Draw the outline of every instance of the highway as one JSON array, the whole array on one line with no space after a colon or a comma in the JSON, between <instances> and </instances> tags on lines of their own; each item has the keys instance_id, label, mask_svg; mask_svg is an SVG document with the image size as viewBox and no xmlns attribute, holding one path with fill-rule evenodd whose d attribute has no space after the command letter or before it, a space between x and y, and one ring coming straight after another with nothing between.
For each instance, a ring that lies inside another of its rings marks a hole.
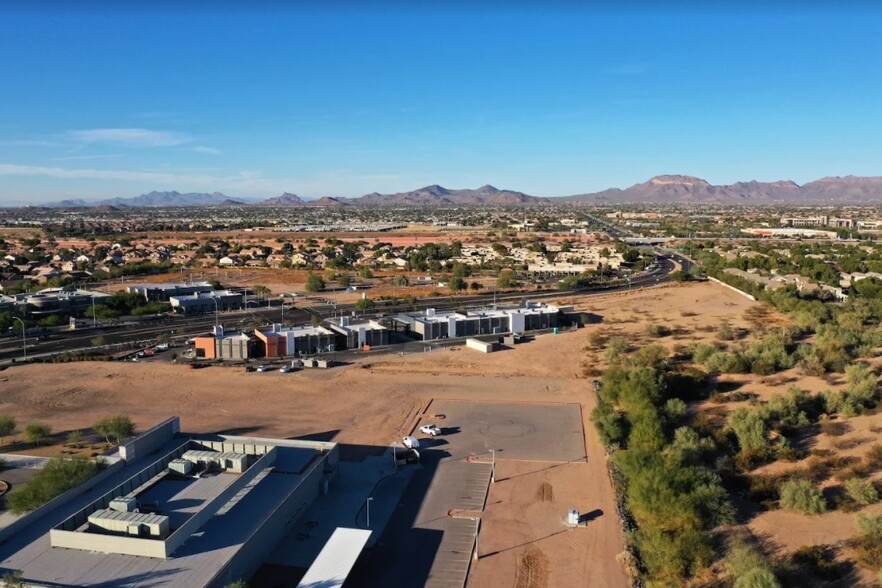
<instances>
[{"instance_id":1,"label":"highway","mask_svg":"<svg viewBox=\"0 0 882 588\"><path fill-rule=\"evenodd\" d=\"M44 356L92 348L94 339L100 336L110 352L150 345L160 334L182 339L209 332L215 324L214 312L190 317L166 316L142 323L79 329L48 334L27 334L27 357ZM442 310L480 307L496 303L518 304L525 300L540 300L568 295L590 296L650 287L669 281L671 274L679 265L687 271L691 262L676 254L663 254L656 249L658 255L655 267L628 280L621 280L581 290L565 290L553 289L525 292L420 298L412 304L401 303L387 307L381 301L371 312L358 314L375 318L430 308ZM278 305L268 307L254 308L219 313L219 323L229 328L253 321L260 323L282 322L282 306ZM336 308L332 305L284 306L284 319L297 324L307 324L312 316L324 319L355 312L355 304L340 304ZM21 360L23 356L21 336L12 334L0 338L0 363L6 363L14 359Z\"/></svg>"}]
</instances>

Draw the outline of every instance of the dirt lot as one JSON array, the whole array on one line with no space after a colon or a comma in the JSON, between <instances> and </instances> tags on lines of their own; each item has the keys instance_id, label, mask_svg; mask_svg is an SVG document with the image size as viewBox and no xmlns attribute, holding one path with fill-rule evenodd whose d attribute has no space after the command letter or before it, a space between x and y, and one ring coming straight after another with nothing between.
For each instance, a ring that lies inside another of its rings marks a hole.
<instances>
[{"instance_id":1,"label":"dirt lot","mask_svg":"<svg viewBox=\"0 0 882 588\"><path fill-rule=\"evenodd\" d=\"M330 433L337 442L384 446L409 430L432 398L580 403L588 461L565 463L517 461L498 456L498 481L491 489L481 537L481 559L472 567L471 588L522 584L527 573L533 586L626 586L626 576L614 558L624 549L602 450L588 419L595 400L583 371L590 334L600 329L615 334L641 336L646 322L659 322L682 331L661 341L671 345L714 337L711 331L724 318L736 326L750 327L744 312L758 305L735 293L714 284L669 286L649 291L599 297L561 299L595 315L597 323L574 332L543 336L513 349L486 355L462 348L409 355L362 356L351 366L293 373L245 373L240 369L215 367L196 371L165 364L84 363L19 367L4 373L9 377L0 390L0 413L12 414L20 423L39 421L50 423L57 433L87 426L103 415L128 413L141 430L173 414L181 415L183 429L195 432L225 431L287 437ZM587 527L564 532L561 523L569 506L590 514Z\"/></svg>"}]
</instances>

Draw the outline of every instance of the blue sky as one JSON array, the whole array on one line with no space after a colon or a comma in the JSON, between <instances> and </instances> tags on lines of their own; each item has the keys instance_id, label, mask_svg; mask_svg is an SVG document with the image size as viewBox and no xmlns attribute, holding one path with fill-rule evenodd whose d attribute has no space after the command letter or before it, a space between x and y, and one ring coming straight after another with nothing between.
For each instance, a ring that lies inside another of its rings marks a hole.
<instances>
[{"instance_id":1,"label":"blue sky","mask_svg":"<svg viewBox=\"0 0 882 588\"><path fill-rule=\"evenodd\" d=\"M181 11L169 2L134 11L50 2L37 11L25 3L4 5L0 28L0 204L135 195L152 190L219 191L237 197L271 197L287 191L310 197L401 191L436 183L451 187L475 187L488 183L537 195L565 195L628 186L662 173L685 173L719 184L752 179L809 181L825 175L882 175L882 11L869 4L820 3L771 11L754 5L712 3L712 10L681 2L661 10L637 3L618 11L556 3L543 10L524 3L444 4L428 10L415 3L392 3L365 10L352 3L331 11L278 2L247 12L227 3L222 9Z\"/></svg>"}]
</instances>

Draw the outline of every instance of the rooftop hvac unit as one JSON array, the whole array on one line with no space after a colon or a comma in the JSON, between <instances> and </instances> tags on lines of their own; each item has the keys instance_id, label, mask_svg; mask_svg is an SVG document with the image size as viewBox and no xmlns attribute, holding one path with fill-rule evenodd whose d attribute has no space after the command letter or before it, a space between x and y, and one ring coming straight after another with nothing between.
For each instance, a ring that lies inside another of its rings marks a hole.
<instances>
[{"instance_id":1,"label":"rooftop hvac unit","mask_svg":"<svg viewBox=\"0 0 882 588\"><path fill-rule=\"evenodd\" d=\"M213 331L216 338L223 338L224 336L224 330L223 325L216 325L213 327Z\"/></svg>"},{"instance_id":2,"label":"rooftop hvac unit","mask_svg":"<svg viewBox=\"0 0 882 588\"><path fill-rule=\"evenodd\" d=\"M426 317L434 317L435 315L435 309L433 308L429 308L427 309L426 310Z\"/></svg>"},{"instance_id":3,"label":"rooftop hvac unit","mask_svg":"<svg viewBox=\"0 0 882 588\"><path fill-rule=\"evenodd\" d=\"M119 512L132 512L136 511L137 501L135 497L119 497L110 501L108 509Z\"/></svg>"},{"instance_id":4,"label":"rooftop hvac unit","mask_svg":"<svg viewBox=\"0 0 882 588\"><path fill-rule=\"evenodd\" d=\"M272 328L272 332L276 333L280 333L282 329L282 324L280 323L273 323Z\"/></svg>"},{"instance_id":5,"label":"rooftop hvac unit","mask_svg":"<svg viewBox=\"0 0 882 588\"><path fill-rule=\"evenodd\" d=\"M340 321L340 325L344 327L348 326L350 324L349 317L347 316L341 316Z\"/></svg>"}]
</instances>

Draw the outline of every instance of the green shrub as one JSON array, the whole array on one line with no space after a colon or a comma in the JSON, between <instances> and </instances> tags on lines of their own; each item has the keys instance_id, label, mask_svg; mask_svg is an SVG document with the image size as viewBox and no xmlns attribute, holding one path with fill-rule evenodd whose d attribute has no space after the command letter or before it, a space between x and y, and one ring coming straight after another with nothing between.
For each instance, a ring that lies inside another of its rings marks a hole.
<instances>
[{"instance_id":1,"label":"green shrub","mask_svg":"<svg viewBox=\"0 0 882 588\"><path fill-rule=\"evenodd\" d=\"M850 499L860 506L866 506L874 503L879 500L879 493L871 481L858 478L849 478L843 483L846 493Z\"/></svg>"},{"instance_id":2,"label":"green shrub","mask_svg":"<svg viewBox=\"0 0 882 588\"><path fill-rule=\"evenodd\" d=\"M791 480L786 482L781 486L780 495L780 502L782 507L799 511L805 514L820 514L826 511L826 502L820 489L816 487L808 480Z\"/></svg>"},{"instance_id":3,"label":"green shrub","mask_svg":"<svg viewBox=\"0 0 882 588\"><path fill-rule=\"evenodd\" d=\"M116 444L119 445L121 441L130 437L134 434L135 428L134 424L128 416L124 415L114 415L116 416L107 417L100 419L93 425L93 429L101 435L105 437L105 439L109 444L111 437L115 438Z\"/></svg>"},{"instance_id":4,"label":"green shrub","mask_svg":"<svg viewBox=\"0 0 882 588\"><path fill-rule=\"evenodd\" d=\"M53 458L24 485L15 492L10 494L7 499L7 505L14 514L22 514L38 507L87 480L99 472L104 466L103 462L97 461L92 461L79 457L69 459Z\"/></svg>"},{"instance_id":5,"label":"green shrub","mask_svg":"<svg viewBox=\"0 0 882 588\"><path fill-rule=\"evenodd\" d=\"M737 537L731 545L726 558L726 564L735 580L734 586L740 588L779 588L780 586L767 559L757 549Z\"/></svg>"},{"instance_id":6,"label":"green shrub","mask_svg":"<svg viewBox=\"0 0 882 588\"><path fill-rule=\"evenodd\" d=\"M669 336L671 333L671 329L664 325L658 324L647 324L644 330L647 335L651 337L659 338Z\"/></svg>"},{"instance_id":7,"label":"green shrub","mask_svg":"<svg viewBox=\"0 0 882 588\"><path fill-rule=\"evenodd\" d=\"M15 419L7 415L0 415L0 445L4 445L4 438L9 436L13 434L16 427L16 423Z\"/></svg>"},{"instance_id":8,"label":"green shrub","mask_svg":"<svg viewBox=\"0 0 882 588\"><path fill-rule=\"evenodd\" d=\"M766 435L766 423L758 410L745 408L738 408L729 415L728 424L735 434L742 453L749 458L763 458L768 455L770 448Z\"/></svg>"},{"instance_id":9,"label":"green shrub","mask_svg":"<svg viewBox=\"0 0 882 588\"><path fill-rule=\"evenodd\" d=\"M692 357L694 361L700 364L705 365L710 356L719 351L719 349L712 345L702 343L694 346L692 353Z\"/></svg>"},{"instance_id":10,"label":"green shrub","mask_svg":"<svg viewBox=\"0 0 882 588\"><path fill-rule=\"evenodd\" d=\"M751 367L747 358L739 352L728 353L723 351L717 351L708 357L703 366L709 371L716 373L745 373L750 371Z\"/></svg>"},{"instance_id":11,"label":"green shrub","mask_svg":"<svg viewBox=\"0 0 882 588\"><path fill-rule=\"evenodd\" d=\"M733 588L780 588L780 584L772 571L768 569L756 568L750 570L743 575L737 578L733 585Z\"/></svg>"},{"instance_id":12,"label":"green shrub","mask_svg":"<svg viewBox=\"0 0 882 588\"><path fill-rule=\"evenodd\" d=\"M866 567L877 569L882 567L882 515L878 516L869 516L859 513L856 517L856 521L859 533L852 541L852 545L855 551L855 558L858 563Z\"/></svg>"},{"instance_id":13,"label":"green shrub","mask_svg":"<svg viewBox=\"0 0 882 588\"><path fill-rule=\"evenodd\" d=\"M629 348L628 342L623 337L611 337L606 344L605 358L608 363L614 364L620 361Z\"/></svg>"},{"instance_id":14,"label":"green shrub","mask_svg":"<svg viewBox=\"0 0 882 588\"><path fill-rule=\"evenodd\" d=\"M24 429L24 437L27 442L34 444L39 444L47 437L51 434L51 426L41 423L28 423Z\"/></svg>"},{"instance_id":15,"label":"green shrub","mask_svg":"<svg viewBox=\"0 0 882 588\"><path fill-rule=\"evenodd\" d=\"M822 360L815 355L810 355L805 357L798 362L798 367L803 375L810 376L821 377L826 373L826 369Z\"/></svg>"},{"instance_id":16,"label":"green shrub","mask_svg":"<svg viewBox=\"0 0 882 588\"><path fill-rule=\"evenodd\" d=\"M717 330L717 337L721 340L730 341L736 338L736 331L731 324L724 320L720 324Z\"/></svg>"},{"instance_id":17,"label":"green shrub","mask_svg":"<svg viewBox=\"0 0 882 588\"><path fill-rule=\"evenodd\" d=\"M591 414L591 419L600 437L602 443L606 446L617 445L623 442L627 434L627 421L624 415L618 413L611 408L608 404L603 403L594 408Z\"/></svg>"},{"instance_id":18,"label":"green shrub","mask_svg":"<svg viewBox=\"0 0 882 588\"><path fill-rule=\"evenodd\" d=\"M664 406L664 414L667 420L672 423L680 422L686 415L688 409L685 402L678 398L672 398L667 400Z\"/></svg>"}]
</instances>

